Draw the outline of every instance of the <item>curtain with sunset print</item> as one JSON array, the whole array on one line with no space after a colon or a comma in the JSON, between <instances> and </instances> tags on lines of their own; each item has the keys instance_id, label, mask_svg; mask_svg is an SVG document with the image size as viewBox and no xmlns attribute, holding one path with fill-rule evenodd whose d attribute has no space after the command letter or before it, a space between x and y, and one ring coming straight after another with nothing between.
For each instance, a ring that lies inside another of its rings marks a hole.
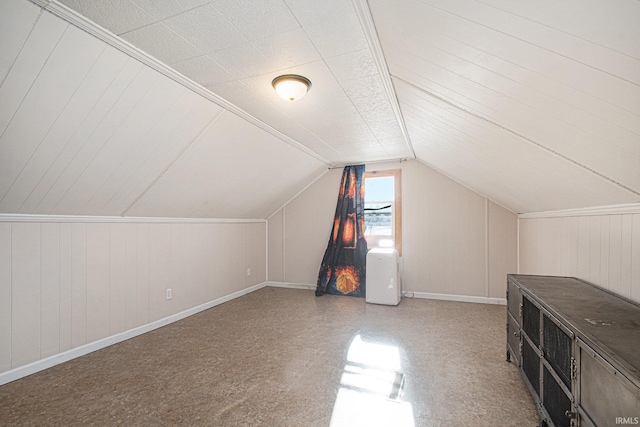
<instances>
[{"instance_id":1,"label":"curtain with sunset print","mask_svg":"<svg viewBox=\"0 0 640 427\"><path fill-rule=\"evenodd\" d=\"M326 293L340 295L364 297L366 289L365 282L367 243L364 237L364 182L363 177L366 165L345 166L341 181L338 199L330 238L321 264L317 283L316 296L320 296Z\"/></svg>"}]
</instances>

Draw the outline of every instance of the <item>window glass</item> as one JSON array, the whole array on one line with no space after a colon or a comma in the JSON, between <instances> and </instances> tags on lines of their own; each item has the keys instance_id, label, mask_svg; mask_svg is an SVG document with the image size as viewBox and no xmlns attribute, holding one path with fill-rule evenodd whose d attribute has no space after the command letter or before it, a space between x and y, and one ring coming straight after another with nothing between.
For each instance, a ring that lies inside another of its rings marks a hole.
<instances>
[{"instance_id":1,"label":"window glass","mask_svg":"<svg viewBox=\"0 0 640 427\"><path fill-rule=\"evenodd\" d=\"M365 236L393 236L393 227L394 223L393 218L394 196L394 176L370 178L365 179Z\"/></svg>"},{"instance_id":2,"label":"window glass","mask_svg":"<svg viewBox=\"0 0 640 427\"><path fill-rule=\"evenodd\" d=\"M365 210L364 221L364 232L369 249L380 247L394 247L402 257L402 210L401 169L381 170L366 172L364 176L365 186L364 206Z\"/></svg>"}]
</instances>

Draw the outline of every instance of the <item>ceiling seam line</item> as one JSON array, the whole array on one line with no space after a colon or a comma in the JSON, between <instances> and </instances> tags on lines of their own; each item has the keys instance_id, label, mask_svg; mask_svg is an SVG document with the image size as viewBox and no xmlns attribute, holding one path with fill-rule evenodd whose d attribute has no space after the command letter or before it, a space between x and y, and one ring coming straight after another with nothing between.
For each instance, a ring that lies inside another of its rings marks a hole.
<instances>
[{"instance_id":1,"label":"ceiling seam line","mask_svg":"<svg viewBox=\"0 0 640 427\"><path fill-rule=\"evenodd\" d=\"M116 192L111 196L107 202L105 202L101 209L105 209L119 194L124 186L123 184L123 186L119 188L117 192ZM149 162L150 162L152 158L154 153L152 152L142 161L141 166L141 167L145 166ZM179 97L172 105L167 111L168 111L183 97ZM129 178L129 179L133 179L133 177L137 171L137 169ZM147 132L145 135L149 134ZM166 115L166 110L165 113Z\"/></svg>"},{"instance_id":2,"label":"ceiling seam line","mask_svg":"<svg viewBox=\"0 0 640 427\"><path fill-rule=\"evenodd\" d=\"M564 34L568 36L594 45L600 48L608 50L614 52L619 55L624 56L630 59L637 60L635 57L622 51L609 47L598 42L587 39L581 36L561 29L542 22L531 19L517 13L492 5L481 0L475 0L479 3L483 4L488 7L517 17L525 21L536 24L548 29Z\"/></svg>"},{"instance_id":3,"label":"ceiling seam line","mask_svg":"<svg viewBox=\"0 0 640 427\"><path fill-rule=\"evenodd\" d=\"M131 108L127 114L120 119L118 123L110 133L108 137L104 140L99 148L87 162L68 188L55 205L51 208L50 212L54 211L80 179L107 146L117 132L120 131L122 125L126 122L130 115L147 97L158 82L158 78L149 85L149 86ZM136 74L136 79L141 73L143 68ZM128 86L132 84L135 79L132 79ZM83 145L83 148L89 140L88 138ZM124 95L124 91L120 96L119 99ZM97 129L97 127L92 134L93 135ZM79 151L74 158L75 159L79 153Z\"/></svg>"},{"instance_id":4,"label":"ceiling seam line","mask_svg":"<svg viewBox=\"0 0 640 427\"><path fill-rule=\"evenodd\" d=\"M155 21L145 24L135 28L124 31L120 33L114 33L116 36L121 37L128 34L138 30L143 29L156 24L161 24L170 31L177 35L184 40L189 44L199 50L198 48L189 42L180 35L164 24L164 22L170 19L183 13L189 12L194 10L208 5L210 3L205 3L201 5L183 11L183 12L165 17L160 19L156 17L144 8L133 2L131 2L133 5L142 11L147 15L153 18Z\"/></svg>"},{"instance_id":5,"label":"ceiling seam line","mask_svg":"<svg viewBox=\"0 0 640 427\"><path fill-rule=\"evenodd\" d=\"M454 41L454 42L459 43L469 48L474 49L489 55L514 66L525 69L528 72L533 73L558 84L565 86L574 91L580 92L581 94L605 103L613 108L619 109L626 113L637 116L638 114L626 108L627 107L613 104L606 99L593 93L587 92L579 87L573 86L570 83L558 80L550 75L545 74L541 71L529 67L519 63L514 62L493 52L482 49L461 39L456 38L449 34L445 34L437 30L433 29L431 30L437 33L441 36Z\"/></svg>"},{"instance_id":6,"label":"ceiling seam line","mask_svg":"<svg viewBox=\"0 0 640 427\"><path fill-rule=\"evenodd\" d=\"M2 87L22 53L27 43L39 21L43 14L43 9L40 9L39 13L34 21L32 26L24 40L15 58L12 62L10 68L9 66L4 77L0 83L0 87Z\"/></svg>"},{"instance_id":7,"label":"ceiling seam line","mask_svg":"<svg viewBox=\"0 0 640 427\"><path fill-rule=\"evenodd\" d=\"M114 78L102 92L93 105L88 111L85 117L78 124L76 129L61 148L53 161L42 174L40 178L28 195L24 200L19 209L20 211L31 198L33 194L40 185L42 181L47 175L53 166L53 165L57 163L60 156L66 149L70 141L76 138L79 130L85 124L87 119L93 112L106 92L112 85L116 78L120 75L126 64L125 61ZM45 196L43 196L36 206L39 206L40 203ZM47 193L52 188L50 187Z\"/></svg>"},{"instance_id":8,"label":"ceiling seam line","mask_svg":"<svg viewBox=\"0 0 640 427\"><path fill-rule=\"evenodd\" d=\"M61 109L36 146L22 168L13 181L6 192L0 200L0 205L4 201L16 184L25 171L25 170L31 162L33 158L49 135L62 115L66 112L73 99L81 88L83 84L94 69L99 60L105 52L107 45L105 44L99 56L97 55L91 66L71 95L65 104ZM24 205L24 200L21 205Z\"/></svg>"},{"instance_id":9,"label":"ceiling seam line","mask_svg":"<svg viewBox=\"0 0 640 427\"><path fill-rule=\"evenodd\" d=\"M40 77L43 70L47 65L56 49L69 28L67 23L67 25L61 33L58 39L47 56L46 60L42 64L42 66L34 78L32 82L29 86L17 107L11 117L7 122L5 127L0 134L0 141L12 123L16 115L22 106L26 98L28 97L36 82Z\"/></svg>"},{"instance_id":10,"label":"ceiling seam line","mask_svg":"<svg viewBox=\"0 0 640 427\"><path fill-rule=\"evenodd\" d=\"M430 43L431 48L435 49L488 72L512 83L526 88L538 94L552 99L564 105L569 106L597 119L604 121L622 129L636 136L640 136L635 130L628 129L627 125L620 125L611 121L607 118L598 116L578 105L575 105L552 94L524 84L506 75L475 63L461 56L446 51ZM446 68L436 63L424 58L419 58L436 67L441 68L457 76L492 92L497 92L494 88L478 82L463 74L459 74L451 69ZM533 105L518 100L521 104L538 112L544 112ZM566 86L572 89L579 91L585 95L599 100L603 100L601 98L581 91L570 86ZM637 115L630 111L626 110L626 108L607 103L612 106L630 114ZM524 67L527 71L538 74L548 79L548 77L535 71L530 70ZM564 123L575 128L576 125L564 120L560 120ZM588 134L596 138L601 139L601 137L589 131ZM433 83L440 85L439 83L429 79ZM557 83L565 85L561 81ZM508 98L516 100L516 98L508 97ZM520 65L511 63L516 66ZM502 60L502 58L494 56Z\"/></svg>"},{"instance_id":11,"label":"ceiling seam line","mask_svg":"<svg viewBox=\"0 0 640 427\"><path fill-rule=\"evenodd\" d=\"M502 30L497 29L463 16L447 10L422 1L417 2L422 5L433 8L442 12L460 19L482 27L518 41L553 54L589 68L615 78L619 79L635 86L640 86L639 84L618 76L577 59L575 59L567 55L550 49L514 35L508 33Z\"/></svg>"},{"instance_id":12,"label":"ceiling seam line","mask_svg":"<svg viewBox=\"0 0 640 427\"><path fill-rule=\"evenodd\" d=\"M640 192L636 191L629 187L593 169L576 161L533 140L510 129L500 124L478 114L470 111L428 91L398 76L392 76L395 78L427 95L440 101L456 109L486 122L498 127L503 130L533 145L567 161L620 187L636 195L640 196Z\"/></svg>"},{"instance_id":13,"label":"ceiling seam line","mask_svg":"<svg viewBox=\"0 0 640 427\"><path fill-rule=\"evenodd\" d=\"M65 166L42 196L32 211L37 211L41 204L47 197L52 188L56 185L63 176L68 167L77 159L81 151L87 147L88 140L97 132L99 127L103 124L112 111L119 102L133 82L138 77L142 70L142 66L127 84L126 87L108 109L99 122L93 129L89 135L81 142L81 146L75 153L70 160L67 161ZM55 162L68 146L70 139L65 145L54 161ZM113 84L113 80L101 96L102 97L111 86ZM118 77L124 68L124 64L123 67L118 73ZM91 111L100 101L100 100L93 106ZM49 168L44 176L51 169ZM72 136L75 138L76 133ZM41 179L38 184L43 180Z\"/></svg>"},{"instance_id":14,"label":"ceiling seam line","mask_svg":"<svg viewBox=\"0 0 640 427\"><path fill-rule=\"evenodd\" d=\"M131 208L154 187L157 182L175 167L186 154L191 151L191 150L202 137L224 114L227 110L224 109L214 116L210 121L182 151L182 152L175 157L169 164L147 187L140 195L133 200L120 216L124 217Z\"/></svg>"},{"instance_id":15,"label":"ceiling seam line","mask_svg":"<svg viewBox=\"0 0 640 427\"><path fill-rule=\"evenodd\" d=\"M128 155L115 166L109 175L95 192L93 196L86 202L82 209L84 210L95 200L98 195L112 178L115 173L122 165L132 152L133 152L139 147L133 147L132 151L129 152ZM180 96L176 96L170 104L162 112L157 114L157 117L154 123L153 127L166 116L167 112L171 110L175 105L184 95ZM120 187L102 206L99 210L104 211L104 209L107 205L116 195L122 187ZM153 131L150 127L138 141L146 139L149 134L153 132Z\"/></svg>"}]
</instances>

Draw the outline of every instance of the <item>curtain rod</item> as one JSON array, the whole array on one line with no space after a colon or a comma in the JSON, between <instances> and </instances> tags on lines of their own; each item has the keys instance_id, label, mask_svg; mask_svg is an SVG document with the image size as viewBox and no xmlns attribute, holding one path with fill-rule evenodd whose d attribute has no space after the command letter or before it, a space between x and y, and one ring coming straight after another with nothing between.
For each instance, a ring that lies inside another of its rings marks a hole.
<instances>
[{"instance_id":1,"label":"curtain rod","mask_svg":"<svg viewBox=\"0 0 640 427\"><path fill-rule=\"evenodd\" d=\"M347 163L335 165L328 167L328 170L339 169L341 169L347 166L361 164L369 165L385 163L390 163L397 162L401 163L410 160L412 160L408 158L400 158L398 159L382 160L366 162L357 162Z\"/></svg>"}]
</instances>

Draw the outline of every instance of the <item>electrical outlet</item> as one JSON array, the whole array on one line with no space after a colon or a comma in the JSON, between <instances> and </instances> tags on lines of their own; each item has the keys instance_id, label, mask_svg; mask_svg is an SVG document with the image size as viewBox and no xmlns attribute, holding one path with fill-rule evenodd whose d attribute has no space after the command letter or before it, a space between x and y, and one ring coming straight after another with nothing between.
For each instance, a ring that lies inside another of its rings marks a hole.
<instances>
[{"instance_id":1,"label":"electrical outlet","mask_svg":"<svg viewBox=\"0 0 640 427\"><path fill-rule=\"evenodd\" d=\"M172 290L173 289L169 288L167 289L166 290L166 300L168 300L172 299Z\"/></svg>"},{"instance_id":2,"label":"electrical outlet","mask_svg":"<svg viewBox=\"0 0 640 427\"><path fill-rule=\"evenodd\" d=\"M249 268L247 268L247 276L251 276L251 269Z\"/></svg>"}]
</instances>

